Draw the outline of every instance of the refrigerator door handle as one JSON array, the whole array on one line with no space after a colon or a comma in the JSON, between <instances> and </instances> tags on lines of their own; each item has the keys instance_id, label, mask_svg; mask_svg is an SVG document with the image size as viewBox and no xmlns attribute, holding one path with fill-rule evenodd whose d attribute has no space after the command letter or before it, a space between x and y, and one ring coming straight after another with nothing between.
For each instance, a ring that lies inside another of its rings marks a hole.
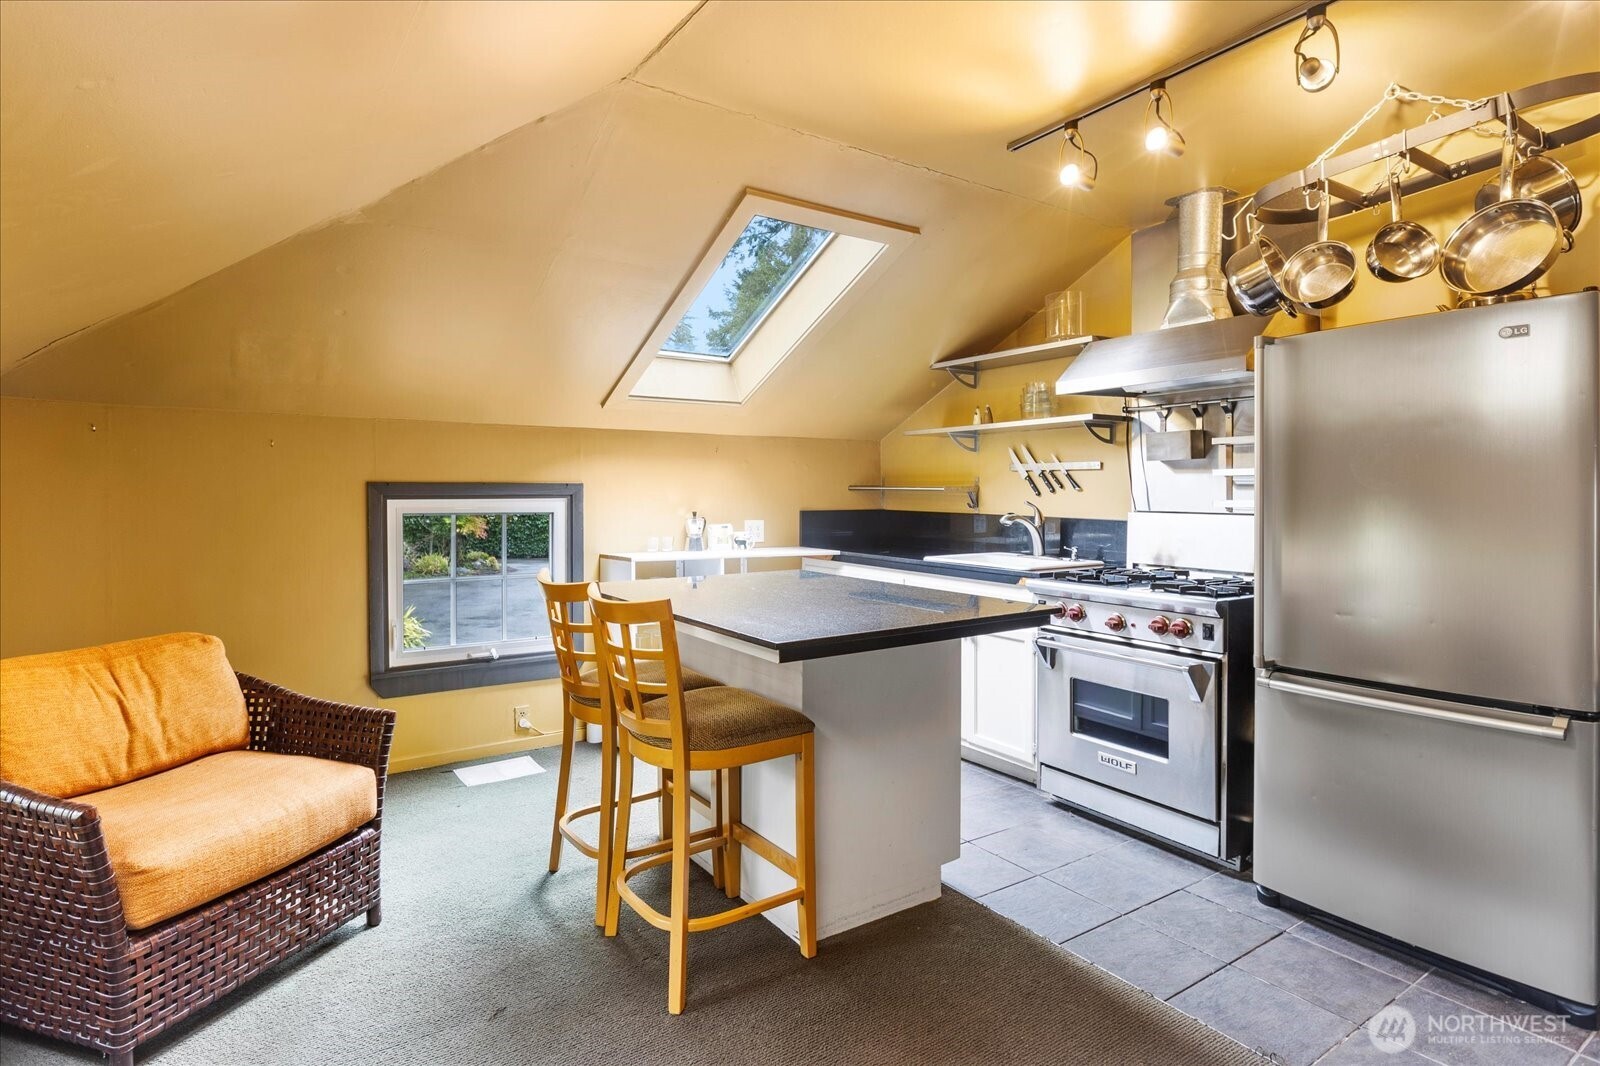
<instances>
[{"instance_id":1,"label":"refrigerator door handle","mask_svg":"<svg viewBox=\"0 0 1600 1066\"><path fill-rule=\"evenodd\" d=\"M1545 718L1463 704L1383 696L1345 686L1305 679L1290 679L1271 673L1263 673L1258 676L1260 683L1275 691L1488 729L1561 740L1566 739L1570 719L1562 715Z\"/></svg>"}]
</instances>

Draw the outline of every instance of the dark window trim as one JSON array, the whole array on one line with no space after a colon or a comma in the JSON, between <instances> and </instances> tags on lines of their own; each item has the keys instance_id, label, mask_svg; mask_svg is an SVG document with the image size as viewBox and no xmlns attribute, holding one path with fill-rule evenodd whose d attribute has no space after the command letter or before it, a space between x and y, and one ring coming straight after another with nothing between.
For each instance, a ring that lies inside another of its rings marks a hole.
<instances>
[{"instance_id":1,"label":"dark window trim","mask_svg":"<svg viewBox=\"0 0 1600 1066\"><path fill-rule=\"evenodd\" d=\"M388 698L553 678L559 675L553 652L508 656L492 661L439 663L395 668L388 663L387 570L387 503L395 499L567 497L569 518L567 571L571 580L579 580L583 571L582 512L583 489L580 483L464 483L368 482L367 491L368 602L369 606L369 684L379 696Z\"/></svg>"}]
</instances>

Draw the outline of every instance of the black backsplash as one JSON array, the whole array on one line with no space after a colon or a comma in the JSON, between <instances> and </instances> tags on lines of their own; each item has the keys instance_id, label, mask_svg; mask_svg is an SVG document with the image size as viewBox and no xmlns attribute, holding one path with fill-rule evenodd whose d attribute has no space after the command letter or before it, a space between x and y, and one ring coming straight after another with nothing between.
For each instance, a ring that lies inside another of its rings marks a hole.
<instances>
[{"instance_id":1,"label":"black backsplash","mask_svg":"<svg viewBox=\"0 0 1600 1066\"><path fill-rule=\"evenodd\" d=\"M803 545L857 554L916 559L929 555L992 551L1029 551L1029 537L1019 526L1001 527L998 515L890 510L818 510L800 512L800 540ZM1126 565L1126 521L1070 518L1046 518L1046 552L1050 555L1067 554L1076 545L1079 559L1101 560L1109 565Z\"/></svg>"}]
</instances>

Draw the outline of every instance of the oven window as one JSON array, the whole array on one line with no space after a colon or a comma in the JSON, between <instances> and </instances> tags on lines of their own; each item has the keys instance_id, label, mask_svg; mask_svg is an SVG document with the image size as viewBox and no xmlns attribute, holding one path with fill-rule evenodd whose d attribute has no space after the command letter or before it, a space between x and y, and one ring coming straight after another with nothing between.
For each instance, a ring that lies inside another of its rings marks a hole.
<instances>
[{"instance_id":1,"label":"oven window","mask_svg":"<svg viewBox=\"0 0 1600 1066\"><path fill-rule=\"evenodd\" d=\"M1071 687L1072 733L1094 740L1117 745L1160 758L1167 758L1169 750L1168 700L1081 679L1072 679Z\"/></svg>"}]
</instances>

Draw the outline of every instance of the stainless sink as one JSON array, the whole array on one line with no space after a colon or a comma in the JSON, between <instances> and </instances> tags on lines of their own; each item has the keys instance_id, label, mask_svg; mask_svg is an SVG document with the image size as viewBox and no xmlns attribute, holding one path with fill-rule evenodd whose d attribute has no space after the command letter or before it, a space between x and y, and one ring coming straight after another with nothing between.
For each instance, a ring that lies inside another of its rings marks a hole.
<instances>
[{"instance_id":1,"label":"stainless sink","mask_svg":"<svg viewBox=\"0 0 1600 1066\"><path fill-rule=\"evenodd\" d=\"M982 552L925 556L923 561L933 563L947 563L1029 573L1049 572L1098 567L1102 563L1094 560L1071 560L1066 558L1002 552Z\"/></svg>"}]
</instances>

